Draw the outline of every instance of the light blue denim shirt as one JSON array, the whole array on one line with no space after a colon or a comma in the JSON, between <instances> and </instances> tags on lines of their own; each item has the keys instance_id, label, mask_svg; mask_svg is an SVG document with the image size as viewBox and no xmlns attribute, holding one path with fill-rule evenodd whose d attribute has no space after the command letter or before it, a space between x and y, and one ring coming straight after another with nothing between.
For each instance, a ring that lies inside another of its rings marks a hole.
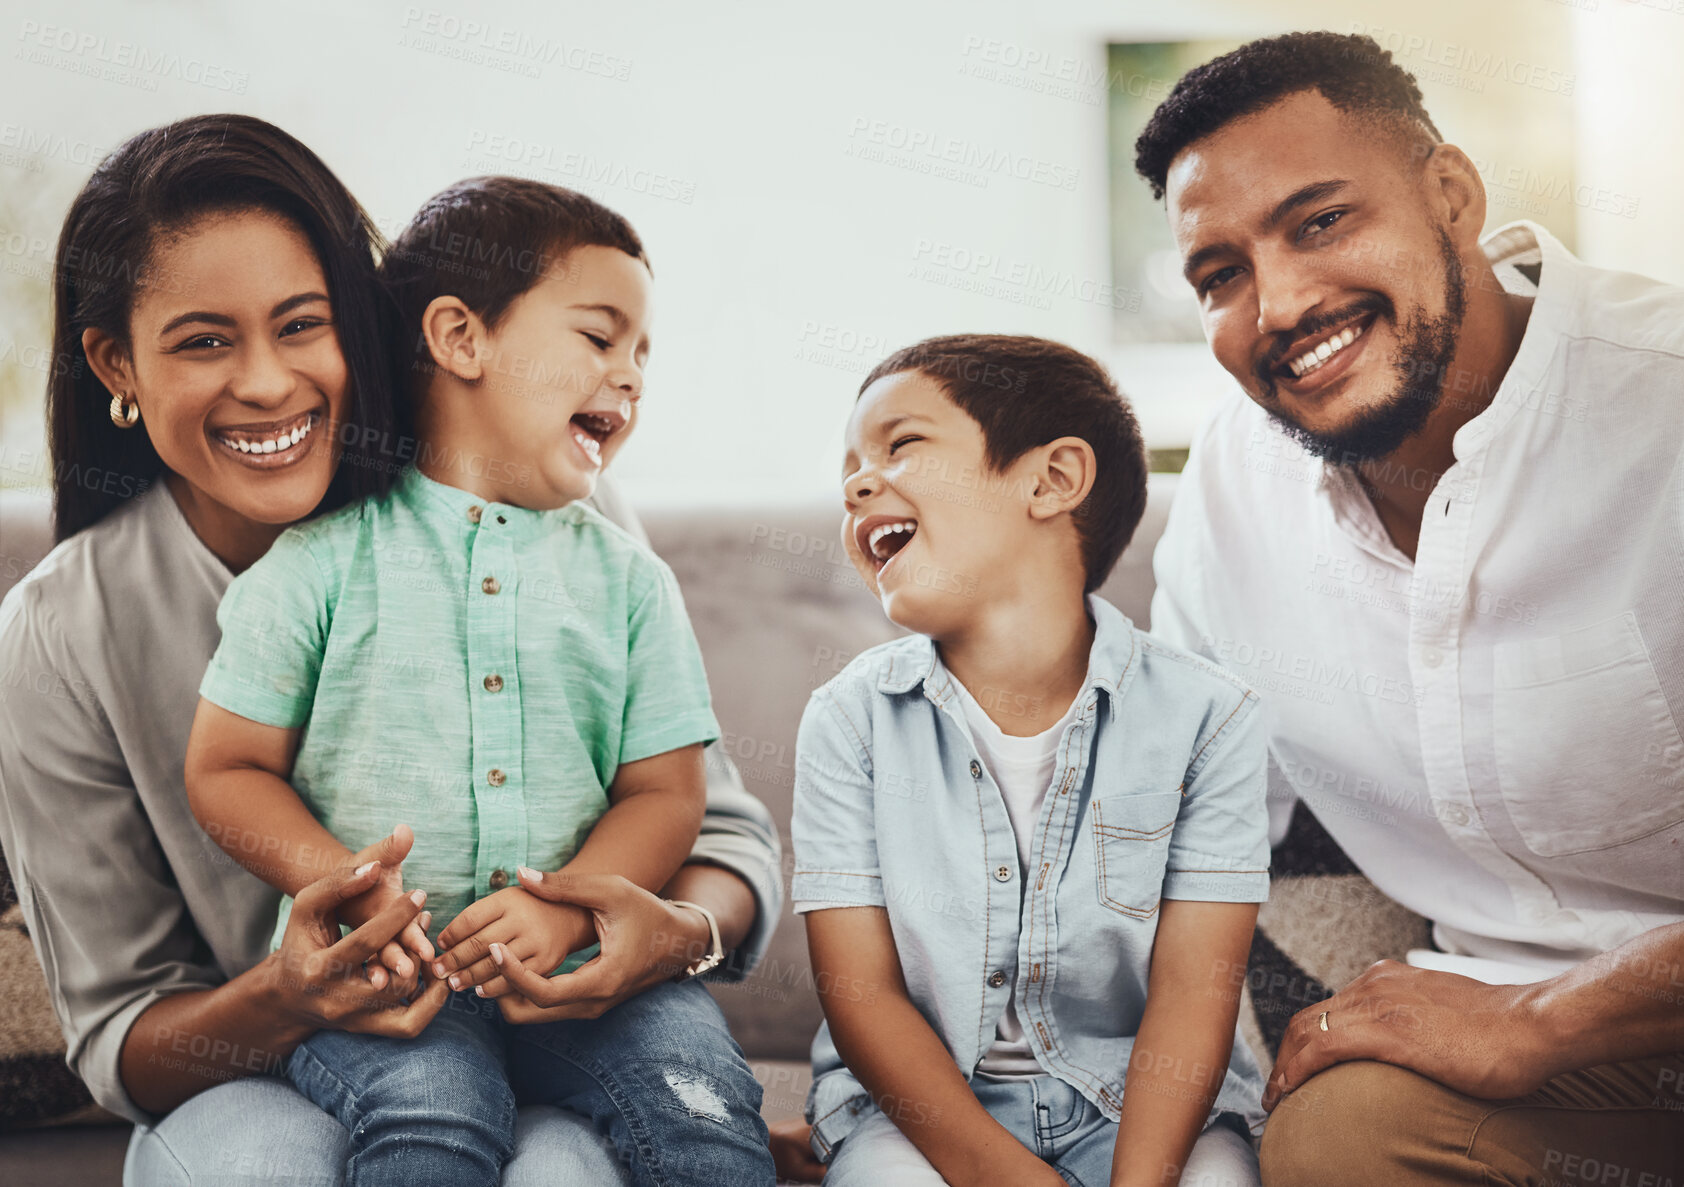
<instances>
[{"instance_id":1,"label":"light blue denim shirt","mask_svg":"<svg viewBox=\"0 0 1684 1187\"><path fill-rule=\"evenodd\" d=\"M1096 629L1085 687L1060 743L1055 771L1035 827L1026 887L1003 796L982 761L956 698L957 686L928 637L913 636L870 649L812 696L800 726L792 833L795 859L791 898L796 912L874 905L887 909L909 994L969 1079L991 1042L1010 996L1039 1066L1081 1092L1112 1120L1118 1119L1133 1041L1142 1020L1160 899L1262 902L1268 895L1265 743L1254 693L1205 660L1150 638L1108 602L1088 598ZM814 1041L815 1080L808 1104L815 1148L823 1157L872 1106L862 1087L837 1057L826 1027ZM1237 1031L1233 1054L1212 1113L1237 1112L1255 1129L1261 1122L1262 1075Z\"/></svg>"}]
</instances>

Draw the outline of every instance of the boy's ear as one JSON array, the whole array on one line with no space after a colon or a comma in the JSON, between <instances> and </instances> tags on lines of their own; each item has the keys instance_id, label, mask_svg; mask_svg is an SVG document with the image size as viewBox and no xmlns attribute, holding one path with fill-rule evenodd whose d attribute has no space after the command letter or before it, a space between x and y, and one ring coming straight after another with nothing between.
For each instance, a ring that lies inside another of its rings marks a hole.
<instances>
[{"instance_id":1,"label":"boy's ear","mask_svg":"<svg viewBox=\"0 0 1684 1187\"><path fill-rule=\"evenodd\" d=\"M1079 437L1062 437L1032 451L1033 462L1025 477L1030 484L1029 513L1034 519L1048 519L1058 514L1072 511L1084 501L1090 492L1097 472L1096 456L1090 444Z\"/></svg>"},{"instance_id":2,"label":"boy's ear","mask_svg":"<svg viewBox=\"0 0 1684 1187\"><path fill-rule=\"evenodd\" d=\"M444 295L431 301L422 315L421 332L435 366L468 383L477 381L484 376L488 355L487 331L481 319L459 297Z\"/></svg>"}]
</instances>

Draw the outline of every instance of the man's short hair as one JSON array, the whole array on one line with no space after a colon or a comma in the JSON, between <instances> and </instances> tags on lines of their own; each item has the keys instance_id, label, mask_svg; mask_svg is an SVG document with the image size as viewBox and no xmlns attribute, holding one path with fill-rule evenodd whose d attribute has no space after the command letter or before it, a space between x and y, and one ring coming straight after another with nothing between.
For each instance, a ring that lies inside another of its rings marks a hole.
<instances>
[{"instance_id":1,"label":"man's short hair","mask_svg":"<svg viewBox=\"0 0 1684 1187\"><path fill-rule=\"evenodd\" d=\"M422 316L432 300L449 294L462 300L490 329L495 327L514 301L563 264L571 252L588 245L615 248L649 265L641 240L626 219L584 194L558 186L513 176L485 176L461 180L427 201L384 255L379 270L397 306L400 339L393 357L419 380L431 373L430 357L421 333Z\"/></svg>"},{"instance_id":2,"label":"man's short hair","mask_svg":"<svg viewBox=\"0 0 1684 1187\"><path fill-rule=\"evenodd\" d=\"M1074 436L1088 442L1096 457L1096 475L1088 497L1073 512L1086 573L1084 590L1091 592L1101 586L1134 534L1146 507L1148 463L1142 436L1134 413L1103 367L1085 354L1057 342L1030 336L967 334L931 338L899 350L878 364L861 384L860 394L882 377L907 372L922 373L938 383L949 398L982 427L987 465L995 472L1003 471L1028 451L1061 437Z\"/></svg>"},{"instance_id":3,"label":"man's short hair","mask_svg":"<svg viewBox=\"0 0 1684 1187\"><path fill-rule=\"evenodd\" d=\"M1414 76L1393 61L1391 54L1369 36L1326 32L1296 32L1251 42L1186 72L1159 106L1136 142L1136 171L1150 186L1155 198L1163 199L1169 167L1184 149L1235 120L1257 112L1290 95L1308 90L1318 90L1337 110L1371 121L1377 130L1397 141L1400 151L1418 153L1443 140L1425 109Z\"/></svg>"}]
</instances>

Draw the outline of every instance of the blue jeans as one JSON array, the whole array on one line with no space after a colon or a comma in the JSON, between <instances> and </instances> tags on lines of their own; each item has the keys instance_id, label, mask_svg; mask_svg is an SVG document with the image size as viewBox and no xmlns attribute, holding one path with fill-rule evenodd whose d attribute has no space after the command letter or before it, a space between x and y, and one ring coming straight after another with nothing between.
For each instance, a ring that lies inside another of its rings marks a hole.
<instances>
[{"instance_id":1,"label":"blue jeans","mask_svg":"<svg viewBox=\"0 0 1684 1187\"><path fill-rule=\"evenodd\" d=\"M972 1077L971 1088L991 1116L1075 1187L1103 1187L1110 1182L1118 1126L1075 1089L1052 1075L994 1079L980 1074ZM824 1181L825 1187L940 1187L945 1181L887 1115L873 1106L834 1148ZM1259 1180L1255 1153L1236 1114L1224 1114L1225 1119L1211 1124L1198 1138L1180 1180L1181 1187L1257 1187Z\"/></svg>"},{"instance_id":2,"label":"blue jeans","mask_svg":"<svg viewBox=\"0 0 1684 1187\"><path fill-rule=\"evenodd\" d=\"M283 1079L254 1075L198 1093L152 1126L138 1125L130 1140L123 1175L123 1187L245 1187L257 1181L276 1187L341 1187L350 1150L347 1130ZM504 1169L500 1187L551 1187L558 1182L623 1187L630 1180L611 1143L598 1134L588 1118L547 1105L524 1105L518 1110L513 1156Z\"/></svg>"},{"instance_id":3,"label":"blue jeans","mask_svg":"<svg viewBox=\"0 0 1684 1187\"><path fill-rule=\"evenodd\" d=\"M453 994L420 1037L409 1041L321 1030L293 1052L286 1072L299 1091L340 1122L348 1134L346 1187L381 1187L418 1182L497 1185L515 1147L517 1102L550 1105L584 1117L610 1141L629 1181L639 1187L773 1183L766 1127L758 1114L761 1091L709 993L698 983L666 983L623 1004L599 1019L514 1026L504 1022L494 1003L467 993Z\"/></svg>"}]
</instances>

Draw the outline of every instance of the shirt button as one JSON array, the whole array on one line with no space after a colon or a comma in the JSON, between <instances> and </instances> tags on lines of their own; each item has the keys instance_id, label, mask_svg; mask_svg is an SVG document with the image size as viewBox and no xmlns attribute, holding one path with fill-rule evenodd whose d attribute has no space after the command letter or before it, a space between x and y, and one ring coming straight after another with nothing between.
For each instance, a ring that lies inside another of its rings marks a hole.
<instances>
[{"instance_id":1,"label":"shirt button","mask_svg":"<svg viewBox=\"0 0 1684 1187\"><path fill-rule=\"evenodd\" d=\"M483 683L484 688L489 692L496 693L502 690L504 683L502 677L497 674L492 674L485 677Z\"/></svg>"},{"instance_id":2,"label":"shirt button","mask_svg":"<svg viewBox=\"0 0 1684 1187\"><path fill-rule=\"evenodd\" d=\"M1006 976L1003 971L995 970L988 978L988 984L993 987L997 988L1003 986L1006 980Z\"/></svg>"},{"instance_id":3,"label":"shirt button","mask_svg":"<svg viewBox=\"0 0 1684 1187\"><path fill-rule=\"evenodd\" d=\"M1456 826L1466 825L1469 821L1469 816L1467 812L1462 806L1455 804L1450 804L1443 809L1443 819Z\"/></svg>"},{"instance_id":4,"label":"shirt button","mask_svg":"<svg viewBox=\"0 0 1684 1187\"><path fill-rule=\"evenodd\" d=\"M979 762L973 759L970 763L970 772L974 778L980 778L982 772L981 767Z\"/></svg>"},{"instance_id":5,"label":"shirt button","mask_svg":"<svg viewBox=\"0 0 1684 1187\"><path fill-rule=\"evenodd\" d=\"M1005 865L1001 865L995 870L994 875L997 881L1004 882L1011 880L1011 871L1009 867Z\"/></svg>"},{"instance_id":6,"label":"shirt button","mask_svg":"<svg viewBox=\"0 0 1684 1187\"><path fill-rule=\"evenodd\" d=\"M488 595L495 595L499 593L501 587L499 581L493 576L488 576L482 580L482 591Z\"/></svg>"},{"instance_id":7,"label":"shirt button","mask_svg":"<svg viewBox=\"0 0 1684 1187\"><path fill-rule=\"evenodd\" d=\"M1440 666L1443 658L1441 652L1434 648L1425 648L1422 654L1422 661L1427 668L1436 668Z\"/></svg>"},{"instance_id":8,"label":"shirt button","mask_svg":"<svg viewBox=\"0 0 1684 1187\"><path fill-rule=\"evenodd\" d=\"M482 513L482 508L478 505L473 505L468 508L467 513L467 517L470 523L477 524L481 523Z\"/></svg>"},{"instance_id":9,"label":"shirt button","mask_svg":"<svg viewBox=\"0 0 1684 1187\"><path fill-rule=\"evenodd\" d=\"M490 785L494 787L502 787L506 781L506 775L501 769L493 768L487 773L487 780Z\"/></svg>"},{"instance_id":10,"label":"shirt button","mask_svg":"<svg viewBox=\"0 0 1684 1187\"><path fill-rule=\"evenodd\" d=\"M492 871L488 880L490 886L497 891L505 887L508 883L509 879L505 869L499 868Z\"/></svg>"}]
</instances>

